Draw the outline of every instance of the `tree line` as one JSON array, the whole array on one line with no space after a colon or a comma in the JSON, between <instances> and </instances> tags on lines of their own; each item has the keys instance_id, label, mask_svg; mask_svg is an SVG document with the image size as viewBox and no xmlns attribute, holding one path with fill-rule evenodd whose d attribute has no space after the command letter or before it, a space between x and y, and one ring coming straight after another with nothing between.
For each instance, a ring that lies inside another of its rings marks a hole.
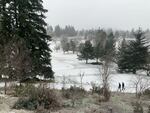
<instances>
[{"instance_id":1,"label":"tree line","mask_svg":"<svg viewBox=\"0 0 150 113\"><path fill-rule=\"evenodd\" d=\"M79 47L79 53L78 57L80 60L84 60L82 59L86 60L86 63L88 63L88 60L91 59L95 59L97 63L103 60L104 58L105 60L106 55L107 57L109 53L111 55L109 56L115 55L115 38L112 32L111 33L107 35L105 31L103 30L97 30L96 36L94 40L92 40L92 42L89 40L85 41L85 43L81 43Z\"/></svg>"},{"instance_id":2,"label":"tree line","mask_svg":"<svg viewBox=\"0 0 150 113\"><path fill-rule=\"evenodd\" d=\"M70 37L77 36L77 32L74 27L70 25L66 25L65 28L63 28L58 25L57 25L53 28L52 26L48 26L47 29L48 34L49 34L56 37Z\"/></svg>"},{"instance_id":3,"label":"tree line","mask_svg":"<svg viewBox=\"0 0 150 113\"><path fill-rule=\"evenodd\" d=\"M117 64L118 66L118 71L122 73L124 73L131 72L135 74L138 70L145 70L149 76L150 72L150 60L149 47L149 43L146 37L145 36L145 32L144 32L140 29L139 29L134 32L134 40L126 41L126 38L123 38L123 40L119 47L116 47L117 37L116 39L113 32L111 32L108 34L103 30L97 30L96 34L95 35L96 37L92 40L87 40L83 43L80 43L77 50L78 50L78 59L81 60L85 60L87 64L88 62L88 60L96 60L97 64L99 61L99 63L103 62L103 59L111 59L112 62Z\"/></svg>"},{"instance_id":4,"label":"tree line","mask_svg":"<svg viewBox=\"0 0 150 113\"><path fill-rule=\"evenodd\" d=\"M96 38L97 29L83 29L81 30L75 29L75 27L71 25L66 25L64 28L59 25L54 26L54 27L50 25L48 26L47 27L47 33L52 36L57 37L73 37L75 36L80 37L84 37L84 39L86 39L90 40L94 38L95 36ZM103 29L108 36L111 32L115 35L113 36L118 39L119 38L135 38L134 34L136 31L135 29L127 30L114 30L110 28L108 29ZM146 35L144 36L149 37L150 35L150 30L148 29L144 31Z\"/></svg>"}]
</instances>

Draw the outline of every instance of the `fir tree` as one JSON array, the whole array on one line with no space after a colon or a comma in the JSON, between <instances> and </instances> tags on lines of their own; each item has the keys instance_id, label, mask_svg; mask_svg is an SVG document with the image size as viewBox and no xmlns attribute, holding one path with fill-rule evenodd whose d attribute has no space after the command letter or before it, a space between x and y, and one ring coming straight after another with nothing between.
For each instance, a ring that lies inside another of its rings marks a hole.
<instances>
[{"instance_id":1,"label":"fir tree","mask_svg":"<svg viewBox=\"0 0 150 113\"><path fill-rule=\"evenodd\" d=\"M130 58L131 58L130 60L131 68L133 71L133 73L136 73L137 70L144 69L144 67L147 63L148 51L148 46L147 44L146 46L147 42L145 38L144 33L139 29L135 35L136 40L135 41L131 41L130 43L129 50Z\"/></svg>"},{"instance_id":2,"label":"fir tree","mask_svg":"<svg viewBox=\"0 0 150 113\"><path fill-rule=\"evenodd\" d=\"M76 50L76 44L74 40L71 40L70 43L70 50L73 51L73 55Z\"/></svg>"},{"instance_id":3,"label":"fir tree","mask_svg":"<svg viewBox=\"0 0 150 113\"><path fill-rule=\"evenodd\" d=\"M115 39L113 33L112 32L107 36L106 40L102 41L104 42L102 47L102 51L101 60L104 61L110 62L114 62L115 54L116 56L115 43Z\"/></svg>"},{"instance_id":4,"label":"fir tree","mask_svg":"<svg viewBox=\"0 0 150 113\"><path fill-rule=\"evenodd\" d=\"M89 59L93 59L94 55L93 57L93 49L92 45L90 41L86 41L81 49L80 51L79 49L80 54L78 56L79 60L83 60L82 59L86 60L86 62L87 64Z\"/></svg>"},{"instance_id":5,"label":"fir tree","mask_svg":"<svg viewBox=\"0 0 150 113\"><path fill-rule=\"evenodd\" d=\"M148 45L143 32L141 32L143 31L139 29L137 32L136 34L135 32L135 41L130 41L130 42L127 47L127 48L123 50L121 49L120 48L120 52L122 55L121 54L120 59L118 63L119 70L120 68L123 71L133 72L135 74L137 70L145 69L145 67L147 63L147 59L149 55L148 50Z\"/></svg>"},{"instance_id":6,"label":"fir tree","mask_svg":"<svg viewBox=\"0 0 150 113\"><path fill-rule=\"evenodd\" d=\"M95 56L97 63L99 59L100 60L103 54L103 49L104 45L106 42L107 35L106 35L105 31L101 30L98 30L96 33L95 41L94 48L94 58Z\"/></svg>"},{"instance_id":7,"label":"fir tree","mask_svg":"<svg viewBox=\"0 0 150 113\"><path fill-rule=\"evenodd\" d=\"M16 49L13 51L17 51L14 54L13 58L16 58L16 56L20 56L22 58L19 64L21 63L25 63L23 59L24 59L22 52L22 51L26 51L27 54L25 54L29 57L28 61L28 65L30 61L30 68L29 70L24 72L24 68L22 71L22 68L20 73L22 73L19 78L26 78L27 76L34 77L38 75L40 76L44 76L46 78L52 78L53 76L53 72L51 66L51 54L50 56L51 51L49 47L48 42L51 41L51 37L46 34L46 25L47 25L44 20L45 18L44 13L48 12L46 11L48 10L44 9L42 3L44 2L41 0L12 0L8 1L4 0L1 0L0 4L2 19L2 29L0 34L3 35L2 40L3 41L7 40L7 35L10 35L8 40L7 42L12 43L16 46L12 47L12 49ZM17 70L18 64L15 64L11 63L12 67L15 68L16 72L21 70ZM25 47L22 50L21 47ZM4 44L6 45L6 42ZM7 3L7 8L6 6Z\"/></svg>"},{"instance_id":8,"label":"fir tree","mask_svg":"<svg viewBox=\"0 0 150 113\"><path fill-rule=\"evenodd\" d=\"M123 38L123 40L121 44L118 49L117 58L117 62L119 70L119 72L123 73L122 72L126 70L123 70L127 68L123 66L127 66L125 65L126 61L125 53L127 50L127 44L125 38Z\"/></svg>"},{"instance_id":9,"label":"fir tree","mask_svg":"<svg viewBox=\"0 0 150 113\"><path fill-rule=\"evenodd\" d=\"M70 50L70 46L69 42L67 38L63 38L61 41L61 45L64 53L69 51Z\"/></svg>"}]
</instances>

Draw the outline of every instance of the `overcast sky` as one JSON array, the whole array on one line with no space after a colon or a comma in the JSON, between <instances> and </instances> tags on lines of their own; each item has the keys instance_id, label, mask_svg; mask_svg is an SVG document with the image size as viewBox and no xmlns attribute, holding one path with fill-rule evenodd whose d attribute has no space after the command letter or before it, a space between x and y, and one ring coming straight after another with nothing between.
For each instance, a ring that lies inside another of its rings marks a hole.
<instances>
[{"instance_id":1,"label":"overcast sky","mask_svg":"<svg viewBox=\"0 0 150 113\"><path fill-rule=\"evenodd\" d=\"M116 29L131 30L132 28L136 28L141 27L144 29L150 28L150 0L43 0L45 8L48 9L47 17L46 21L51 25L54 26L59 24L60 26L71 25L75 26L78 30L83 28L85 29L102 27L100 28L111 28Z\"/></svg>"}]
</instances>

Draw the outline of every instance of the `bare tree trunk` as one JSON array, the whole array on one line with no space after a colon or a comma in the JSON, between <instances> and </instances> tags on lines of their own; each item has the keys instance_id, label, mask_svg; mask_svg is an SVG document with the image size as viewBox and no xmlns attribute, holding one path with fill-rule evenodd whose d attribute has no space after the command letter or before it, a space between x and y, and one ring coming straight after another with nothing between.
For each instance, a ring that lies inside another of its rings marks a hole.
<instances>
[{"instance_id":1,"label":"bare tree trunk","mask_svg":"<svg viewBox=\"0 0 150 113\"><path fill-rule=\"evenodd\" d=\"M110 75L109 72L109 62L105 61L104 61L102 65L101 73L102 79L103 84L102 82L103 88L103 93L102 91L104 98L105 96L105 100L109 100L109 98L110 94L108 94L109 92L108 93L109 89L109 82L108 84Z\"/></svg>"},{"instance_id":2,"label":"bare tree trunk","mask_svg":"<svg viewBox=\"0 0 150 113\"><path fill-rule=\"evenodd\" d=\"M5 96L7 92L7 81L5 80L4 92Z\"/></svg>"},{"instance_id":3,"label":"bare tree trunk","mask_svg":"<svg viewBox=\"0 0 150 113\"><path fill-rule=\"evenodd\" d=\"M81 89L83 89L83 81L84 73L80 73L80 77Z\"/></svg>"},{"instance_id":4,"label":"bare tree trunk","mask_svg":"<svg viewBox=\"0 0 150 113\"><path fill-rule=\"evenodd\" d=\"M86 65L88 63L88 59L86 59Z\"/></svg>"}]
</instances>

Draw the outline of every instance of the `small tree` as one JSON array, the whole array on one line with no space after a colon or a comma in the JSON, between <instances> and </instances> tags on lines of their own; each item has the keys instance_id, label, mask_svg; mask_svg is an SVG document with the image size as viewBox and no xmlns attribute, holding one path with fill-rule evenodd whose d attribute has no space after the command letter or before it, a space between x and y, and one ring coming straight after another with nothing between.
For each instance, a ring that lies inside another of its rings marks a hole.
<instances>
[{"instance_id":1,"label":"small tree","mask_svg":"<svg viewBox=\"0 0 150 113\"><path fill-rule=\"evenodd\" d=\"M107 36L105 32L106 31L101 30L97 30L96 35L94 41L94 59L95 57L97 64L98 62L102 56L103 52L103 46L105 45L105 41Z\"/></svg>"},{"instance_id":2,"label":"small tree","mask_svg":"<svg viewBox=\"0 0 150 113\"><path fill-rule=\"evenodd\" d=\"M141 97L144 91L150 87L150 83L149 79L145 78L147 77L141 75L137 75L137 77L136 75L132 82L133 84L134 89L135 88L136 93L136 97L140 100Z\"/></svg>"},{"instance_id":3,"label":"small tree","mask_svg":"<svg viewBox=\"0 0 150 113\"><path fill-rule=\"evenodd\" d=\"M61 46L63 50L64 53L69 51L70 47L70 45L67 38L63 38L61 41Z\"/></svg>"},{"instance_id":4,"label":"small tree","mask_svg":"<svg viewBox=\"0 0 150 113\"><path fill-rule=\"evenodd\" d=\"M76 50L76 44L74 40L71 40L70 43L70 49L73 53L73 55Z\"/></svg>"},{"instance_id":5,"label":"small tree","mask_svg":"<svg viewBox=\"0 0 150 113\"><path fill-rule=\"evenodd\" d=\"M80 51L79 49L80 53L78 56L79 61L80 60L85 59L86 60L86 64L87 64L89 59L93 59L93 49L92 45L90 41L86 41L81 49Z\"/></svg>"}]
</instances>

